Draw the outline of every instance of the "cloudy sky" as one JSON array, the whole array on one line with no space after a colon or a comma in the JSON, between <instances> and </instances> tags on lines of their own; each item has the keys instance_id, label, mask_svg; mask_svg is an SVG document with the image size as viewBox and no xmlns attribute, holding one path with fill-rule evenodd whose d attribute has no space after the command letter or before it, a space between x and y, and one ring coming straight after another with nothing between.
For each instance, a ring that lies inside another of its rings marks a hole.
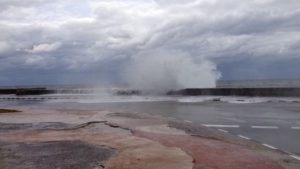
<instances>
[{"instance_id":1,"label":"cloudy sky","mask_svg":"<svg viewBox=\"0 0 300 169\"><path fill-rule=\"evenodd\" d=\"M217 79L233 80L250 79L275 79L286 78L300 79L300 0L152 0L6 0L0 0L0 85L57 84L85 83L145 85L155 85L159 87L176 83L176 87L201 87L212 86ZM168 83L162 84L151 82L147 79L158 81L167 79Z\"/></svg>"}]
</instances>

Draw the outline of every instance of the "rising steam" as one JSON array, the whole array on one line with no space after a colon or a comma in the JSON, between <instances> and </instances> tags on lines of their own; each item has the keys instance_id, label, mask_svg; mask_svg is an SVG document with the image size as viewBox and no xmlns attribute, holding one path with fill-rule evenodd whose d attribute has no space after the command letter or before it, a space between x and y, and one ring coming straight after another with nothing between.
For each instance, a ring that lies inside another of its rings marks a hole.
<instances>
[{"instance_id":1,"label":"rising steam","mask_svg":"<svg viewBox=\"0 0 300 169\"><path fill-rule=\"evenodd\" d=\"M216 82L220 77L220 73L216 69L216 65L209 61L203 59L200 61L196 62L187 54L176 51L169 52L163 51L154 51L150 52L144 52L137 55L132 58L132 62L127 68L126 75L127 81L131 88L143 90L148 90L163 91L186 88L211 88L216 86Z\"/></svg>"}]
</instances>

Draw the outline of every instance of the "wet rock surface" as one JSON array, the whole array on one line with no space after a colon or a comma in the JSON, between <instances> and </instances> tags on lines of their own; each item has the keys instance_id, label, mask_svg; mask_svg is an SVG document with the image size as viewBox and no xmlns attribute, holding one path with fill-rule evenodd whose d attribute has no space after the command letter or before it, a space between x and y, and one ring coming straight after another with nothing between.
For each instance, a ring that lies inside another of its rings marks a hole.
<instances>
[{"instance_id":1,"label":"wet rock surface","mask_svg":"<svg viewBox=\"0 0 300 169\"><path fill-rule=\"evenodd\" d=\"M265 149L267 148L261 145L262 144L257 144L252 141L244 140L235 136L233 136L227 133L217 131L217 130L209 128L199 125L190 123L186 123L178 121L176 121L172 120L174 121L169 121L168 124L169 127L179 129L184 131L190 135L193 136L199 137L216 140L220 140L221 141L230 143L235 144L253 149Z\"/></svg>"},{"instance_id":2,"label":"wet rock surface","mask_svg":"<svg viewBox=\"0 0 300 169\"><path fill-rule=\"evenodd\" d=\"M135 135L157 141L161 143L166 146L173 147L179 147L190 155L195 158L195 167L200 169L201 168L211 168L234 169L284 169L282 167L271 160L262 156L259 154L248 149L240 147L238 145L227 143L221 141L204 138L200 138L187 136L182 136L166 134L161 134L145 132L137 131Z\"/></svg>"},{"instance_id":3,"label":"wet rock surface","mask_svg":"<svg viewBox=\"0 0 300 169\"><path fill-rule=\"evenodd\" d=\"M170 147L178 147L190 155L194 158L194 169L211 168L234 169L238 169L242 168L247 169L258 169L256 168L265 169L296 169L300 168L300 163L294 160L290 161L288 155L286 155L273 151L254 142L240 139L229 134L225 133L199 125L176 120L168 120L167 122L160 119L151 118L152 124L145 123L141 125L140 121L145 121L145 119L134 118L130 120L126 119L120 120L120 119L113 121L120 125L133 130L133 134L136 136L145 138L159 142L164 145ZM162 123L167 124L168 125L162 125ZM114 116L118 116L116 113ZM139 116L143 118L143 115ZM184 131L187 134L183 134ZM168 127L171 129L166 129Z\"/></svg>"},{"instance_id":4,"label":"wet rock surface","mask_svg":"<svg viewBox=\"0 0 300 169\"><path fill-rule=\"evenodd\" d=\"M34 143L35 144L16 143L0 142L0 168L3 169L44 169L84 169L101 169L103 168L101 163L109 158L115 154L115 150L111 148L104 146L98 146L92 145L79 141L52 141L54 142Z\"/></svg>"},{"instance_id":5,"label":"wet rock surface","mask_svg":"<svg viewBox=\"0 0 300 169\"><path fill-rule=\"evenodd\" d=\"M189 123L184 123L177 121L176 121L172 120L174 121L169 121L168 124L169 127L179 129L184 131L189 134L196 136L208 138L215 139L219 140L224 137L224 134L217 131L213 129L207 128L200 125L197 125Z\"/></svg>"},{"instance_id":6,"label":"wet rock surface","mask_svg":"<svg viewBox=\"0 0 300 169\"><path fill-rule=\"evenodd\" d=\"M0 132L11 132L20 131L37 130L45 129L60 130L71 129L76 127L76 125L69 124L57 122L50 122L32 123L26 123L22 124L18 123L1 123L0 121Z\"/></svg>"},{"instance_id":7,"label":"wet rock surface","mask_svg":"<svg viewBox=\"0 0 300 169\"><path fill-rule=\"evenodd\" d=\"M16 169L38 168L48 169L57 168L66 169L73 168L136 169L196 169L209 168L238 169L242 168L249 169L295 169L300 168L300 163L293 161L280 153L262 147L255 143L235 138L230 135L222 133L216 130L190 123L142 114L130 113L99 111L53 110L36 110L28 109L16 114L0 114L0 168L18 168Z\"/></svg>"},{"instance_id":8,"label":"wet rock surface","mask_svg":"<svg viewBox=\"0 0 300 169\"><path fill-rule=\"evenodd\" d=\"M145 115L146 115L145 113L144 118L142 115L133 113L123 112L114 112L116 113L111 113L106 116L111 117L118 117L132 119L145 119Z\"/></svg>"}]
</instances>

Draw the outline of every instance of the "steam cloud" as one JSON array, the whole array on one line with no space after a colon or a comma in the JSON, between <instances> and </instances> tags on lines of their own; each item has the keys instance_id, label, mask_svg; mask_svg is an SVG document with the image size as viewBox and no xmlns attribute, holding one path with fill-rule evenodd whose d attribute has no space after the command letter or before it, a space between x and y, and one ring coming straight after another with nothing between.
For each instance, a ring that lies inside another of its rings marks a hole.
<instances>
[{"instance_id":1,"label":"steam cloud","mask_svg":"<svg viewBox=\"0 0 300 169\"><path fill-rule=\"evenodd\" d=\"M127 68L126 75L128 83L131 88L143 90L165 91L173 89L192 88L210 88L216 86L216 81L222 76L216 69L216 65L208 60L202 59L198 61L193 60L188 54L178 51L170 51L158 50L160 51L143 52L137 55L132 58L132 62Z\"/></svg>"}]
</instances>

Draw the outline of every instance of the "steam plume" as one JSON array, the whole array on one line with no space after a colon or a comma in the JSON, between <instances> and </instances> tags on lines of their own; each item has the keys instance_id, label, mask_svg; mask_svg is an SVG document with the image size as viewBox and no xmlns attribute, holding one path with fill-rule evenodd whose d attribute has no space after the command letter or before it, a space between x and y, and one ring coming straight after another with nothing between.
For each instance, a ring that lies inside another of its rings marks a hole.
<instances>
[{"instance_id":1,"label":"steam plume","mask_svg":"<svg viewBox=\"0 0 300 169\"><path fill-rule=\"evenodd\" d=\"M126 75L127 81L131 88L143 90L147 90L164 91L173 89L192 88L211 88L216 86L216 81L221 77L220 73L216 69L216 65L208 60L202 59L198 61L193 60L189 55L181 52L175 51L160 51L143 52L133 57L131 63L127 68Z\"/></svg>"}]
</instances>

